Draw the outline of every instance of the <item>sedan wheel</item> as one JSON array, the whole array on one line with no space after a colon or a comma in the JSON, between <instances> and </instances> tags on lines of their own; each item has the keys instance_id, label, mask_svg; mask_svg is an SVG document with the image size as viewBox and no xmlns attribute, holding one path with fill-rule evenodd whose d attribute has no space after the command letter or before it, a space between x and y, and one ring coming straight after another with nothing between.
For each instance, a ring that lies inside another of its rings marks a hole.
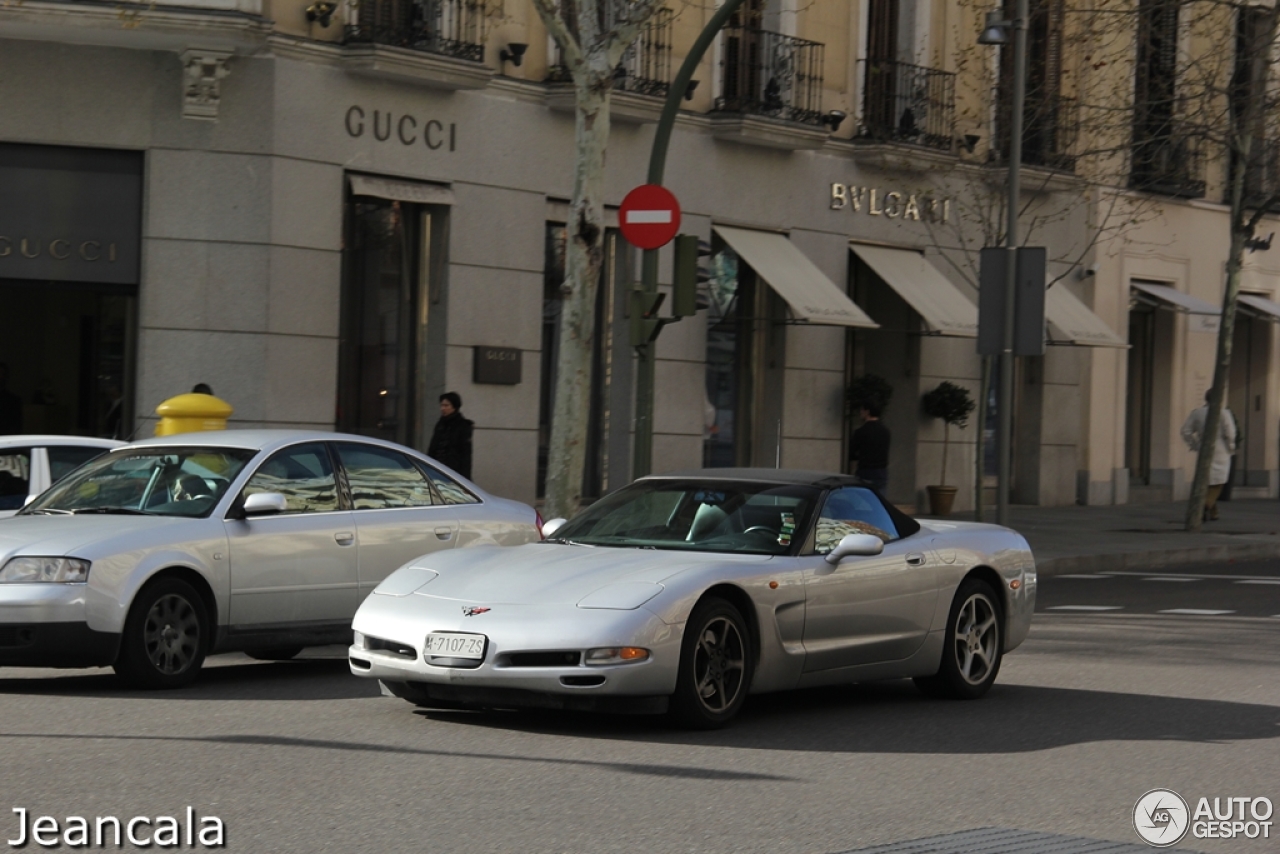
<instances>
[{"instance_id":1,"label":"sedan wheel","mask_svg":"<svg viewBox=\"0 0 1280 854\"><path fill-rule=\"evenodd\" d=\"M150 584L139 593L130 610L121 641L121 647L113 669L130 684L144 688L175 688L191 683L196 677L204 660L207 643L206 619L201 598L190 585L178 579L166 578Z\"/></svg>"},{"instance_id":2,"label":"sedan wheel","mask_svg":"<svg viewBox=\"0 0 1280 854\"><path fill-rule=\"evenodd\" d=\"M671 700L671 715L682 725L700 729L718 728L729 722L739 711L749 689L753 670L748 631L740 612L730 602L715 598L703 601L695 609L686 626L676 691Z\"/></svg>"},{"instance_id":3,"label":"sedan wheel","mask_svg":"<svg viewBox=\"0 0 1280 854\"><path fill-rule=\"evenodd\" d=\"M941 665L937 675L914 680L923 692L932 696L966 699L977 699L987 692L996 679L1002 659L1001 614L994 591L987 583L971 578L962 584L956 594L948 621Z\"/></svg>"}]
</instances>

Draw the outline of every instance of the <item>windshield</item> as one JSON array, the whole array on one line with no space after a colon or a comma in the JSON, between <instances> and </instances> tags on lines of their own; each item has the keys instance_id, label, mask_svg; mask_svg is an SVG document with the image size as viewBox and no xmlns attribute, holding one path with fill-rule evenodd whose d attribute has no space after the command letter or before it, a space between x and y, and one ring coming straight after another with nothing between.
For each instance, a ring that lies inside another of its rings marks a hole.
<instances>
[{"instance_id":1,"label":"windshield","mask_svg":"<svg viewBox=\"0 0 1280 854\"><path fill-rule=\"evenodd\" d=\"M44 493L23 510L22 514L106 513L193 517L207 516L247 462L255 456L256 451L221 448L193 447L189 448L140 449L115 452L90 462Z\"/></svg>"},{"instance_id":2,"label":"windshield","mask_svg":"<svg viewBox=\"0 0 1280 854\"><path fill-rule=\"evenodd\" d=\"M776 555L788 555L807 522L820 491L810 486L726 482L657 480L637 482L597 502L556 532L548 541L588 545Z\"/></svg>"}]
</instances>

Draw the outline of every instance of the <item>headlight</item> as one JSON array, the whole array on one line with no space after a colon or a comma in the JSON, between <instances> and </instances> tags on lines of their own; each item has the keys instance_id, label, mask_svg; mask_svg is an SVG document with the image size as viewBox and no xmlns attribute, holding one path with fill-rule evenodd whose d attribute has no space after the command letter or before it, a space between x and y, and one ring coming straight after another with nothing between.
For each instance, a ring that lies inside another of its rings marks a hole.
<instances>
[{"instance_id":1,"label":"headlight","mask_svg":"<svg viewBox=\"0 0 1280 854\"><path fill-rule=\"evenodd\" d=\"M60 557L34 557L25 556L11 558L0 571L0 583L86 583L91 564L88 560Z\"/></svg>"},{"instance_id":2,"label":"headlight","mask_svg":"<svg viewBox=\"0 0 1280 854\"><path fill-rule=\"evenodd\" d=\"M584 663L588 665L608 665L634 663L648 660L650 656L650 651L644 648L628 647L620 647L616 648L602 648L587 650Z\"/></svg>"}]
</instances>

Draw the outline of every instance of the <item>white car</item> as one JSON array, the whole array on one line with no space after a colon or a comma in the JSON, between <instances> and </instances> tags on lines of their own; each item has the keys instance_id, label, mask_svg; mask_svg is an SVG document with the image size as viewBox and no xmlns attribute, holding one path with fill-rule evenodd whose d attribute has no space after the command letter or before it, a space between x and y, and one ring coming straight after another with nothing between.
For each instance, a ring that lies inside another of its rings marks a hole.
<instances>
[{"instance_id":1,"label":"white car","mask_svg":"<svg viewBox=\"0 0 1280 854\"><path fill-rule=\"evenodd\" d=\"M0 518L14 515L31 497L39 494L80 465L124 443L117 440L65 435L0 435Z\"/></svg>"},{"instance_id":2,"label":"white car","mask_svg":"<svg viewBox=\"0 0 1280 854\"><path fill-rule=\"evenodd\" d=\"M424 455L391 443L359 436L309 431L246 430L181 434L127 444L80 468L0 525L0 666L84 667L112 665L126 680L143 687L178 687L194 679L208 653L240 650L264 659L287 659L309 645L351 642L351 620L362 599L396 568L424 554L474 545L517 545L540 540L540 521L532 507L490 495Z\"/></svg>"}]
</instances>

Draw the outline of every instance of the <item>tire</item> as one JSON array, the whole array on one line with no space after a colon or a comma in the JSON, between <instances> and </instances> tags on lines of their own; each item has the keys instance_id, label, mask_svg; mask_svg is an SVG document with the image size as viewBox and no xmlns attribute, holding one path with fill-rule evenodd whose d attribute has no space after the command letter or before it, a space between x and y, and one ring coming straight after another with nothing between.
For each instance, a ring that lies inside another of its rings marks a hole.
<instances>
[{"instance_id":1,"label":"tire","mask_svg":"<svg viewBox=\"0 0 1280 854\"><path fill-rule=\"evenodd\" d=\"M294 648L274 648L249 650L245 652L248 657L259 661L285 661L293 659L303 651L302 647Z\"/></svg>"},{"instance_id":2,"label":"tire","mask_svg":"<svg viewBox=\"0 0 1280 854\"><path fill-rule=\"evenodd\" d=\"M687 622L682 643L676 689L670 700L669 714L674 722L688 728L707 730L723 727L737 714L744 702L751 684L754 667L751 651L751 638L744 619L738 609L728 601L709 597L698 604Z\"/></svg>"},{"instance_id":3,"label":"tire","mask_svg":"<svg viewBox=\"0 0 1280 854\"><path fill-rule=\"evenodd\" d=\"M1003 658L1003 614L996 594L989 584L977 579L969 579L960 584L952 604L944 637L944 648L939 671L933 676L915 678L915 683L922 692L933 697L970 700L982 697L996 680Z\"/></svg>"},{"instance_id":4,"label":"tire","mask_svg":"<svg viewBox=\"0 0 1280 854\"><path fill-rule=\"evenodd\" d=\"M144 586L131 605L122 636L120 650L113 667L118 675L133 686L146 689L170 689L185 686L194 681L202 666L209 643L209 627L204 602L191 585L177 578L163 578Z\"/></svg>"}]
</instances>

